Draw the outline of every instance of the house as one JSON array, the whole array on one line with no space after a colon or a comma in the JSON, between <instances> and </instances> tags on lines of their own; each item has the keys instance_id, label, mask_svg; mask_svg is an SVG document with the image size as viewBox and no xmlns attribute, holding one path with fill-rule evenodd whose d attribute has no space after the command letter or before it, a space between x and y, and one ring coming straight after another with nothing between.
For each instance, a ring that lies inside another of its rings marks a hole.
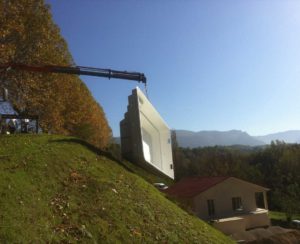
<instances>
[{"instance_id":1,"label":"house","mask_svg":"<svg viewBox=\"0 0 300 244\"><path fill-rule=\"evenodd\" d=\"M231 234L259 227L266 227L270 225L270 221L268 217L268 206L266 192L270 189L233 177L194 177L190 178L184 179L165 190L167 194L186 204L190 207L193 212L200 218L210 222L218 229L226 234Z\"/></svg>"},{"instance_id":2,"label":"house","mask_svg":"<svg viewBox=\"0 0 300 244\"><path fill-rule=\"evenodd\" d=\"M0 115L7 114L12 115L16 115L17 113L13 108L12 104L8 101L8 93L7 89L0 89L2 90L2 94L0 94Z\"/></svg>"},{"instance_id":3,"label":"house","mask_svg":"<svg viewBox=\"0 0 300 244\"><path fill-rule=\"evenodd\" d=\"M128 98L128 106L124 118L120 123L121 147L122 156L126 159L158 174L164 175L174 179L174 174L171 141L171 133L169 128L160 115L141 90L137 87Z\"/></svg>"},{"instance_id":4,"label":"house","mask_svg":"<svg viewBox=\"0 0 300 244\"><path fill-rule=\"evenodd\" d=\"M2 93L0 96L0 133L2 134L6 134L9 129L10 126L14 127L14 131L15 129L15 120L9 119L7 119L7 116L17 116L17 114L12 105L8 100L8 93L7 89L1 88Z\"/></svg>"},{"instance_id":5,"label":"house","mask_svg":"<svg viewBox=\"0 0 300 244\"><path fill-rule=\"evenodd\" d=\"M2 92L2 94L0 94L0 134L15 133L21 132L22 133L28 133L29 131L34 133L38 133L39 129L38 124L38 116L30 116L25 114L21 115L16 112L8 99L8 90L4 88L1 88Z\"/></svg>"}]
</instances>

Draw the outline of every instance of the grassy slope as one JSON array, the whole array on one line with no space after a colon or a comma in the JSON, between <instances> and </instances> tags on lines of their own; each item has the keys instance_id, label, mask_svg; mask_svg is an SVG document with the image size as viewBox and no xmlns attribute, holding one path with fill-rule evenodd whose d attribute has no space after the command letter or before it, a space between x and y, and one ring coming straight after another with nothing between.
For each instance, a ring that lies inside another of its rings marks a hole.
<instances>
[{"instance_id":1,"label":"grassy slope","mask_svg":"<svg viewBox=\"0 0 300 244\"><path fill-rule=\"evenodd\" d=\"M189 215L167 199L149 183L130 171L137 169L126 163L125 167L98 152L91 146L74 138L58 136L10 135L12 136L0 136L0 242L14 243L35 242L75 242L79 240L85 243L103 242L108 243L179 243L228 243L232 242L220 233L196 218Z\"/></svg>"}]
</instances>

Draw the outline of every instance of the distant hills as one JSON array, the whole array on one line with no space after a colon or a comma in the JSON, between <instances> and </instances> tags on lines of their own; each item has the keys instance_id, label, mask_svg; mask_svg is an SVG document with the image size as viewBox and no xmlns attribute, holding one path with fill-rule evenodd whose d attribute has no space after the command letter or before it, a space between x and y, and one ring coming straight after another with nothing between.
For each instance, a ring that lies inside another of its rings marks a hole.
<instances>
[{"instance_id":1,"label":"distant hills","mask_svg":"<svg viewBox=\"0 0 300 244\"><path fill-rule=\"evenodd\" d=\"M192 148L199 147L220 145L221 146L240 145L255 146L259 146L272 143L271 141L279 140L288 143L300 143L300 130L293 130L260 136L252 136L245 132L239 130L221 131L202 131L196 132L184 130L176 130L177 139L179 146L184 147L188 147Z\"/></svg>"},{"instance_id":2,"label":"distant hills","mask_svg":"<svg viewBox=\"0 0 300 244\"><path fill-rule=\"evenodd\" d=\"M189 147L191 148L208 146L223 145L221 146L240 145L257 146L266 144L264 142L251 136L245 132L239 130L221 131L203 131L195 132L184 130L176 130L177 139L179 146L184 147Z\"/></svg>"},{"instance_id":3,"label":"distant hills","mask_svg":"<svg viewBox=\"0 0 300 244\"><path fill-rule=\"evenodd\" d=\"M289 131L274 133L275 134L270 134L263 136L256 136L255 138L267 144L271 143L271 141L279 140L288 143L300 143L300 130L289 130Z\"/></svg>"},{"instance_id":4,"label":"distant hills","mask_svg":"<svg viewBox=\"0 0 300 244\"><path fill-rule=\"evenodd\" d=\"M187 130L176 130L176 134L178 143L180 147L188 147L193 148L197 147L214 146L218 145L221 146L230 146L234 145L253 146L260 146L271 143L271 141L279 140L288 143L300 143L300 130L292 130L281 132L260 136L252 136L245 132L240 130L218 131L203 131L195 132ZM113 142L120 144L120 137L115 137Z\"/></svg>"}]
</instances>

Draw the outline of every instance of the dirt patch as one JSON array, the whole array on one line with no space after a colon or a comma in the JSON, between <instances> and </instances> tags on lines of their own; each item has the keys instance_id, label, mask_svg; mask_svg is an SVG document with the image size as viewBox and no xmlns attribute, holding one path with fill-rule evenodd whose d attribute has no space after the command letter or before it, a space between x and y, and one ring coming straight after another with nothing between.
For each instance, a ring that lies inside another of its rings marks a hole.
<instances>
[{"instance_id":1,"label":"dirt patch","mask_svg":"<svg viewBox=\"0 0 300 244\"><path fill-rule=\"evenodd\" d=\"M235 240L241 243L254 244L266 243L269 244L279 244L283 243L292 244L300 244L300 231L295 230L287 229L277 226L272 226L268 228L260 228L242 232L233 234L232 237Z\"/></svg>"}]
</instances>

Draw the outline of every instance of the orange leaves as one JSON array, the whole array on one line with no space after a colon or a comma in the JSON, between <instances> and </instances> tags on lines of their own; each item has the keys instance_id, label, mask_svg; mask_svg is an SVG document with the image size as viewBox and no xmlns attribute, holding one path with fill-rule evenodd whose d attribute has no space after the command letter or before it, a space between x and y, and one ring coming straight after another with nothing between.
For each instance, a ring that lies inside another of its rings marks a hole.
<instances>
[{"instance_id":1,"label":"orange leaves","mask_svg":"<svg viewBox=\"0 0 300 244\"><path fill-rule=\"evenodd\" d=\"M107 147L111 135L111 131L101 107L94 99L84 83L76 75L50 74L45 74L11 70L11 71L0 73L0 87L5 86L9 89L11 101L19 112L37 115L40 117L40 125L44 132L48 132L69 135L76 135L101 148ZM73 65L73 60L66 42L60 34L60 30L53 22L49 7L45 5L43 0L8 0L0 2L0 50L1 54L0 59L0 63L13 62L20 63L35 64Z\"/></svg>"}]
</instances>

